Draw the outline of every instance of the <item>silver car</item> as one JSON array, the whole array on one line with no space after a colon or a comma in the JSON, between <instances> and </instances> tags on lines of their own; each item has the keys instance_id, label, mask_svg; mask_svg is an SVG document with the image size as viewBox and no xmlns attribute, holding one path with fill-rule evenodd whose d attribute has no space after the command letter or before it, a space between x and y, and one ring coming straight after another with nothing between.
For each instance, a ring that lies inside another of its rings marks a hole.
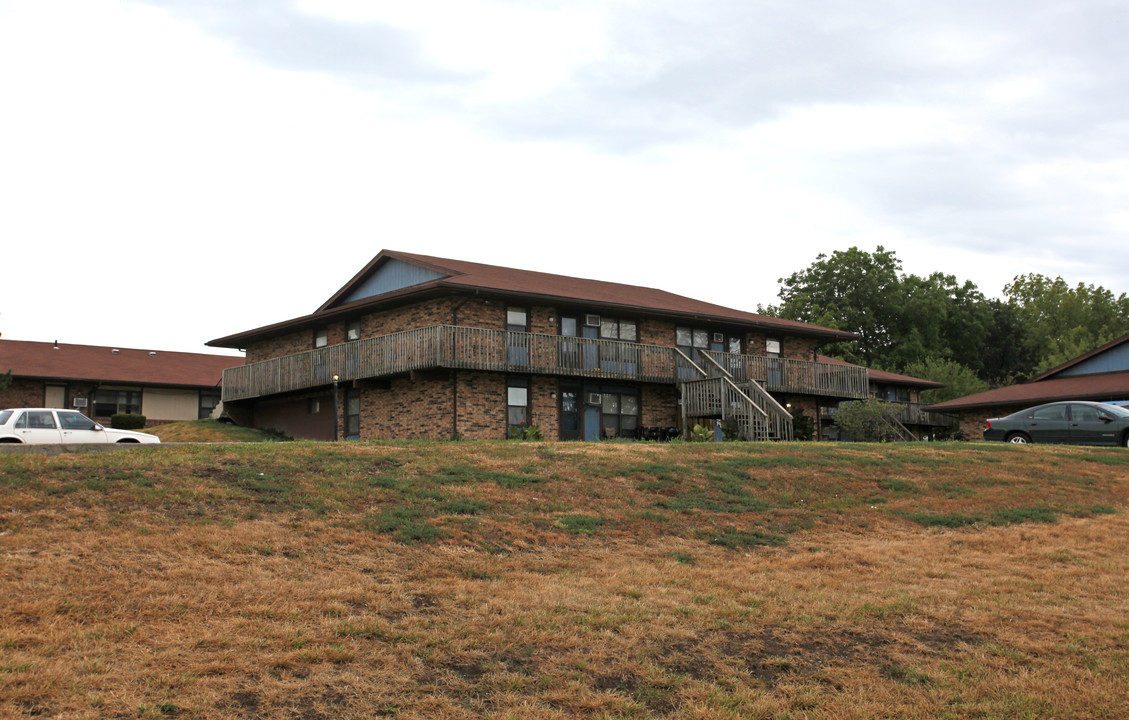
<instances>
[{"instance_id":1,"label":"silver car","mask_svg":"<svg viewBox=\"0 0 1129 720\"><path fill-rule=\"evenodd\" d=\"M20 408L0 410L0 443L47 444L110 443L161 443L157 436L145 433L104 427L78 411L46 408Z\"/></svg>"}]
</instances>

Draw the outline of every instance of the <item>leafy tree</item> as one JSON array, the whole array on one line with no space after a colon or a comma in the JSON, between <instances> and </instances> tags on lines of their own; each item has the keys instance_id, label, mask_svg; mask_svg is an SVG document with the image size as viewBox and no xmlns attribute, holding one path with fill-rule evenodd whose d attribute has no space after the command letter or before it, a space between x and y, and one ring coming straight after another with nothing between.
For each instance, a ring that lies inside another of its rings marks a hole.
<instances>
[{"instance_id":1,"label":"leafy tree","mask_svg":"<svg viewBox=\"0 0 1129 720\"><path fill-rule=\"evenodd\" d=\"M925 278L912 275L901 277L899 292L900 296L899 309L889 352L882 362L903 371L906 366L925 358L947 359L979 371L982 366L982 350L991 321L991 312L982 293L969 281L960 284L954 276L936 272Z\"/></svg>"},{"instance_id":2,"label":"leafy tree","mask_svg":"<svg viewBox=\"0 0 1129 720\"><path fill-rule=\"evenodd\" d=\"M870 367L883 366L900 372L907 364L926 358L950 359L979 371L982 364L981 353L993 317L982 293L970 282L961 283L953 276L937 272L925 277L902 275L900 262L893 252L878 246L873 254L855 248L834 252L830 257L820 254L812 265L781 280L780 305L757 308L761 312L849 331L859 335L856 341L829 345L824 350L827 354Z\"/></svg>"},{"instance_id":3,"label":"leafy tree","mask_svg":"<svg viewBox=\"0 0 1129 720\"><path fill-rule=\"evenodd\" d=\"M951 360L931 358L908 363L902 370L904 374L946 384L943 388L924 390L921 394L921 402L930 404L936 403L985 391L991 388L989 383L981 378L970 368Z\"/></svg>"},{"instance_id":4,"label":"leafy tree","mask_svg":"<svg viewBox=\"0 0 1129 720\"><path fill-rule=\"evenodd\" d=\"M994 388L1026 381L1031 375L1036 363L1035 357L1026 341L1026 330L1015 303L1006 303L998 299L992 299L987 302L991 315L991 320L988 325L986 338L981 353L981 366L977 373Z\"/></svg>"},{"instance_id":5,"label":"leafy tree","mask_svg":"<svg viewBox=\"0 0 1129 720\"><path fill-rule=\"evenodd\" d=\"M810 267L778 280L783 285L778 295L782 301L778 306L758 307L758 312L854 332L859 336L857 341L838 343L825 348L825 352L850 362L868 365L886 356L892 342L891 332L899 314L898 304L901 297L899 273L902 266L893 253L879 246L873 254L862 251L855 247L845 251L835 251L830 257L821 253Z\"/></svg>"},{"instance_id":6,"label":"leafy tree","mask_svg":"<svg viewBox=\"0 0 1129 720\"><path fill-rule=\"evenodd\" d=\"M1004 289L1023 328L1024 347L1034 359L1033 370L1036 374L1050 369L1129 332L1129 297L1124 293L1118 296L1102 287L1080 283L1072 289L1060 276L1053 279L1038 274L1016 276Z\"/></svg>"}]
</instances>

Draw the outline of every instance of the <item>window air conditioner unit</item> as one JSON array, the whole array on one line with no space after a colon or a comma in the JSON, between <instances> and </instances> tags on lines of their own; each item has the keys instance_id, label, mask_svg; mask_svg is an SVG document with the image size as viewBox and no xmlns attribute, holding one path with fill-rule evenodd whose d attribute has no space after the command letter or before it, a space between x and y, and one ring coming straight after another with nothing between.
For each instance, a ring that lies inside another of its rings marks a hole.
<instances>
[{"instance_id":1,"label":"window air conditioner unit","mask_svg":"<svg viewBox=\"0 0 1129 720\"><path fill-rule=\"evenodd\" d=\"M585 314L585 325L591 327L599 327L601 323L601 319L599 315L593 314Z\"/></svg>"},{"instance_id":2,"label":"window air conditioner unit","mask_svg":"<svg viewBox=\"0 0 1129 720\"><path fill-rule=\"evenodd\" d=\"M73 408L85 408L88 406L88 402L87 398L83 397L74 397L73 400Z\"/></svg>"},{"instance_id":3,"label":"window air conditioner unit","mask_svg":"<svg viewBox=\"0 0 1129 720\"><path fill-rule=\"evenodd\" d=\"M724 333L716 332L712 335L713 343L724 343Z\"/></svg>"},{"instance_id":4,"label":"window air conditioner unit","mask_svg":"<svg viewBox=\"0 0 1129 720\"><path fill-rule=\"evenodd\" d=\"M587 404L597 406L602 405L602 393L587 393Z\"/></svg>"}]
</instances>

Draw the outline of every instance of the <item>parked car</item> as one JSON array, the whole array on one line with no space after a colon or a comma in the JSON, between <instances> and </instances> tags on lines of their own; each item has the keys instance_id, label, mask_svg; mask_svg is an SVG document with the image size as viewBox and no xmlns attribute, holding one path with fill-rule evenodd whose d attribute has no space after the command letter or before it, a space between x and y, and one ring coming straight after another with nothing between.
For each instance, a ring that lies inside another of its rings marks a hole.
<instances>
[{"instance_id":1,"label":"parked car","mask_svg":"<svg viewBox=\"0 0 1129 720\"><path fill-rule=\"evenodd\" d=\"M1092 445L1117 445L1129 447L1129 409L1116 405L1094 402L1073 401L1048 403L1023 410L1004 417L989 419L983 435L985 440L1003 441L1018 444L1033 443L1062 443Z\"/></svg>"},{"instance_id":2,"label":"parked car","mask_svg":"<svg viewBox=\"0 0 1129 720\"><path fill-rule=\"evenodd\" d=\"M159 443L161 439L151 434L103 427L78 411L46 408L20 408L0 410L0 443L52 444L103 443Z\"/></svg>"}]
</instances>

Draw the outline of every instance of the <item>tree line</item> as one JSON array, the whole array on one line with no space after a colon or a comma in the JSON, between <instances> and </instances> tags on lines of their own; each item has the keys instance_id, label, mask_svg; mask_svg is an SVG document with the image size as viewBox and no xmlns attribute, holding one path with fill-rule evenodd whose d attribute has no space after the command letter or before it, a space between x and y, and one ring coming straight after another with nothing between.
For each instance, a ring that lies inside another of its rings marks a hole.
<instances>
[{"instance_id":1,"label":"tree line","mask_svg":"<svg viewBox=\"0 0 1129 720\"><path fill-rule=\"evenodd\" d=\"M1003 288L1003 298L988 298L970 281L960 282L955 276L937 272L925 277L904 273L896 254L880 246L872 253L853 248L821 255L808 267L780 280L779 304L757 307L760 314L806 322L856 333L857 339L825 346L822 351L829 356L865 366L945 383L948 387L923 396L927 402L937 402L1027 380L1129 332L1129 296L1082 283L1072 287L1061 277L1051 278L1038 274L1018 275Z\"/></svg>"}]
</instances>

